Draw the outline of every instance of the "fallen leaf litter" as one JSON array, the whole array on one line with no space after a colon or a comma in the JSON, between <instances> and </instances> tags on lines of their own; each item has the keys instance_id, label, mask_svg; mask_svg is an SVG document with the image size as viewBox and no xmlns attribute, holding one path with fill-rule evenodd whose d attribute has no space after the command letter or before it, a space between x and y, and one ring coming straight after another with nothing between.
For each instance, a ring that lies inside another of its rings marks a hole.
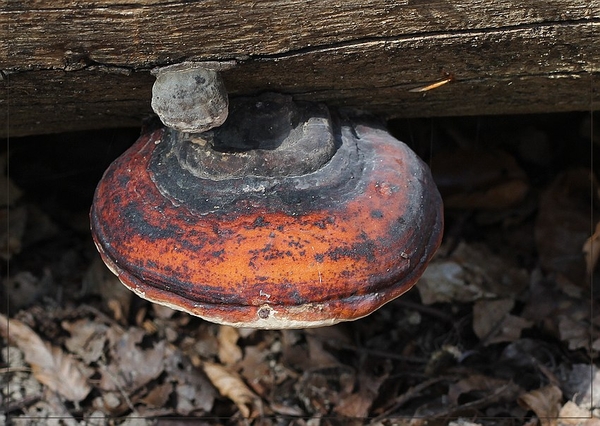
<instances>
[{"instance_id":1,"label":"fallen leaf litter","mask_svg":"<svg viewBox=\"0 0 600 426\"><path fill-rule=\"evenodd\" d=\"M480 140L471 136L475 120L414 121L412 130L422 138L399 137L412 144L423 158L434 157L433 172L439 180L453 183L440 188L453 207L446 211L448 225L444 245L415 289L364 320L321 329L268 331L222 327L133 298L94 256L85 225L85 209L59 209L40 197L19 171L18 157L13 159L14 180L2 176L5 203L0 212L10 225L9 233L0 235L3 257L9 259L10 271L2 284L8 299L0 317L0 402L0 423L28 418L31 424L44 424L56 416L65 424L174 424L176 417L202 419L219 424L299 425L360 424L386 425L399 424L506 425L510 424L593 425L599 421L600 389L598 317L590 295L598 258L597 205L596 181L580 151L564 152L569 147L590 143L577 129L587 119L583 113L548 117L479 119ZM452 169L470 166L464 159L487 147L494 151L484 180L458 182ZM438 144L458 156L444 163ZM535 135L535 143L527 147L523 135ZM435 144L427 132L434 128Z\"/></svg>"}]
</instances>

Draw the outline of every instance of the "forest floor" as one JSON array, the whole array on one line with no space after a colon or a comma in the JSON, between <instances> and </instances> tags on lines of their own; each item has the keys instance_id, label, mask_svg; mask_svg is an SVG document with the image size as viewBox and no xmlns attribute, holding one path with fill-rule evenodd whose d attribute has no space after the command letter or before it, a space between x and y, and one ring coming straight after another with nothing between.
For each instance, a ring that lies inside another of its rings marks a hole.
<instances>
[{"instance_id":1,"label":"forest floor","mask_svg":"<svg viewBox=\"0 0 600 426\"><path fill-rule=\"evenodd\" d=\"M594 167L599 163L600 126L584 113L550 115L401 120L390 123L390 130L428 162L444 198L446 224L443 244L415 288L364 319L323 328L295 330L251 330L221 326L141 300L123 287L102 263L89 235L88 212L93 190L105 167L138 136L130 129L12 139L3 158L10 173L0 178L0 218L8 225L0 231L1 255L4 259L0 314L0 425L181 425L185 424L320 425L600 425L599 313L594 292L599 282L594 270L600 253L599 196Z\"/></svg>"}]
</instances>

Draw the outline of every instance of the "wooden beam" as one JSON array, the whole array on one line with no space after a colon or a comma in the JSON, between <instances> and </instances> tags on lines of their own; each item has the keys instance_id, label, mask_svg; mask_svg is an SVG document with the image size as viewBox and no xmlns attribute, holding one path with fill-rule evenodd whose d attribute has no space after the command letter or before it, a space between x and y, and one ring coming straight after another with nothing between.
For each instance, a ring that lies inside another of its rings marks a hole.
<instances>
[{"instance_id":1,"label":"wooden beam","mask_svg":"<svg viewBox=\"0 0 600 426\"><path fill-rule=\"evenodd\" d=\"M150 92L154 78L148 73L151 68L187 60L236 60L238 65L222 74L232 96L268 91L288 92L300 99L322 101L334 106L357 107L390 117L461 115L541 112L599 109L600 99L595 93L600 52L600 0L564 0L505 2L470 0L448 2L444 0L398 1L371 0L359 2L337 1L163 1L96 0L83 7L80 1L58 0L6 1L6 7L0 11L0 28L6 29L6 36L0 38L0 67L3 77L0 90L0 134L10 136L96 128L138 125L143 117L150 114ZM409 91L443 79L451 73L455 80L436 89L417 93Z\"/></svg>"}]
</instances>

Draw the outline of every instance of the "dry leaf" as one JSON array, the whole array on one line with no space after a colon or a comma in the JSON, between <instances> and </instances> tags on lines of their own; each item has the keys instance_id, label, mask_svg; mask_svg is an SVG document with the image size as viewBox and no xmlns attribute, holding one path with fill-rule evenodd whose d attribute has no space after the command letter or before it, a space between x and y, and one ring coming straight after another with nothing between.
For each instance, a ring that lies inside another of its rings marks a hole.
<instances>
[{"instance_id":1,"label":"dry leaf","mask_svg":"<svg viewBox=\"0 0 600 426\"><path fill-rule=\"evenodd\" d=\"M340 364L336 366L309 369L304 372L301 378L295 385L296 394L310 413L314 415L330 415L332 409L340 405L341 401L349 397L355 391L356 377L356 373L354 369L345 365Z\"/></svg>"},{"instance_id":2,"label":"dry leaf","mask_svg":"<svg viewBox=\"0 0 600 426\"><path fill-rule=\"evenodd\" d=\"M548 386L534 390L520 396L517 401L522 407L534 411L536 415L540 420L542 426L556 426L562 397L562 391L556 385L550 385Z\"/></svg>"},{"instance_id":3,"label":"dry leaf","mask_svg":"<svg viewBox=\"0 0 600 426\"><path fill-rule=\"evenodd\" d=\"M143 403L149 407L164 407L168 406L168 401L170 396L173 391L173 383L163 383L163 384L156 386L151 390L142 398L139 401Z\"/></svg>"},{"instance_id":4,"label":"dry leaf","mask_svg":"<svg viewBox=\"0 0 600 426\"><path fill-rule=\"evenodd\" d=\"M103 374L99 384L100 389L116 391L123 389L129 392L133 392L159 376L164 371L164 363L166 340L158 341L151 349L143 350L138 345L144 336L144 332L141 328L132 327L124 332L114 326L108 330L107 335L111 344L110 352L113 361Z\"/></svg>"},{"instance_id":5,"label":"dry leaf","mask_svg":"<svg viewBox=\"0 0 600 426\"><path fill-rule=\"evenodd\" d=\"M559 333L561 341L568 342L569 350L575 350L581 348L588 348L590 341L590 325L583 321L578 321L566 315L560 315L559 320Z\"/></svg>"},{"instance_id":6,"label":"dry leaf","mask_svg":"<svg viewBox=\"0 0 600 426\"><path fill-rule=\"evenodd\" d=\"M514 300L510 299L501 299L489 301L487 300L476 302L473 308L473 328L476 335L481 339L487 338L494 331L499 328L499 325L512 309L514 305Z\"/></svg>"},{"instance_id":7,"label":"dry leaf","mask_svg":"<svg viewBox=\"0 0 600 426\"><path fill-rule=\"evenodd\" d=\"M76 359L65 353L59 348L44 342L33 330L23 323L17 320L9 320L0 313L0 334L14 342L25 355L26 362L31 365L33 375L40 382L61 395L68 400L77 402L83 400L89 393L91 389L86 378L81 372L82 367Z\"/></svg>"},{"instance_id":8,"label":"dry leaf","mask_svg":"<svg viewBox=\"0 0 600 426\"><path fill-rule=\"evenodd\" d=\"M191 360L178 349L171 345L168 345L165 350L164 371L171 379L175 381L175 391L176 411L178 414L186 416L192 413L208 413L212 410L217 393L204 373L193 366Z\"/></svg>"},{"instance_id":9,"label":"dry leaf","mask_svg":"<svg viewBox=\"0 0 600 426\"><path fill-rule=\"evenodd\" d=\"M492 252L489 246L482 244L468 244L461 241L452 254L452 259L459 263L465 271L465 276L468 283L472 283L480 288L482 292L490 293L500 297L512 297L524 290L529 286L529 273L523 268L515 266L509 259L498 255Z\"/></svg>"},{"instance_id":10,"label":"dry leaf","mask_svg":"<svg viewBox=\"0 0 600 426\"><path fill-rule=\"evenodd\" d=\"M271 387L275 378L268 361L267 358L270 354L269 349L260 348L256 346L248 346L244 348L245 357L239 365L243 377L252 388L256 392L260 395L264 394L264 383L267 387Z\"/></svg>"},{"instance_id":11,"label":"dry leaf","mask_svg":"<svg viewBox=\"0 0 600 426\"><path fill-rule=\"evenodd\" d=\"M335 408L335 413L348 418L364 418L368 416L369 410L376 396L363 391L359 391L341 399L340 403Z\"/></svg>"},{"instance_id":12,"label":"dry leaf","mask_svg":"<svg viewBox=\"0 0 600 426\"><path fill-rule=\"evenodd\" d=\"M460 396L475 391L492 391L508 384L506 380L475 374L450 385L448 392L448 397L451 403L457 406L459 405L459 400Z\"/></svg>"},{"instance_id":13,"label":"dry leaf","mask_svg":"<svg viewBox=\"0 0 600 426\"><path fill-rule=\"evenodd\" d=\"M594 410L600 406L600 369L593 365L589 364L575 364L567 374L567 379L561 383L561 387L565 393L565 397L572 400L580 407L587 410Z\"/></svg>"},{"instance_id":14,"label":"dry leaf","mask_svg":"<svg viewBox=\"0 0 600 426\"><path fill-rule=\"evenodd\" d=\"M375 360L365 357L361 363L361 367L358 373L358 392L352 394L341 399L340 403L335 408L335 412L346 417L355 418L363 418L367 417L374 401L379 395L381 385L388 379L389 375L393 368L392 363L387 360L379 362ZM379 371L382 374L374 374Z\"/></svg>"},{"instance_id":15,"label":"dry leaf","mask_svg":"<svg viewBox=\"0 0 600 426\"><path fill-rule=\"evenodd\" d=\"M475 423L469 420L460 418L458 420L452 421L447 425L450 426L484 426L480 423Z\"/></svg>"},{"instance_id":16,"label":"dry leaf","mask_svg":"<svg viewBox=\"0 0 600 426\"><path fill-rule=\"evenodd\" d=\"M486 345L507 341L511 342L519 339L522 329L530 327L534 324L527 320L509 314L514 305L514 299L502 299L498 300L483 300L475 303L473 309L473 328L475 333L482 341Z\"/></svg>"},{"instance_id":17,"label":"dry leaf","mask_svg":"<svg viewBox=\"0 0 600 426\"><path fill-rule=\"evenodd\" d=\"M592 426L600 424L600 420L596 418L592 418L590 412L571 401L569 401L560 409L559 415L558 426Z\"/></svg>"},{"instance_id":18,"label":"dry leaf","mask_svg":"<svg viewBox=\"0 0 600 426\"><path fill-rule=\"evenodd\" d=\"M84 294L98 294L102 299L104 304L113 314L114 319L122 324L126 324L126 319L129 314L129 309L133 293L123 285L119 280L106 266L98 256L87 270L82 282Z\"/></svg>"},{"instance_id":19,"label":"dry leaf","mask_svg":"<svg viewBox=\"0 0 600 426\"><path fill-rule=\"evenodd\" d=\"M323 343L327 343L327 346L333 349L340 349L340 345L344 346L352 343L352 339L350 338L345 325L339 324L334 326L301 330L283 330L281 335L282 337L282 357L281 362L285 365L303 371L308 369L330 365L338 365L339 361L325 348L323 347ZM306 339L306 344L299 343L300 341Z\"/></svg>"},{"instance_id":20,"label":"dry leaf","mask_svg":"<svg viewBox=\"0 0 600 426\"><path fill-rule=\"evenodd\" d=\"M421 297L423 304L428 305L436 303L469 302L483 298L496 296L492 293L488 293L483 291L476 285L468 283L466 279L466 274L463 267L458 263L452 260L442 261L438 262L434 260L427 268L418 282L417 288Z\"/></svg>"},{"instance_id":21,"label":"dry leaf","mask_svg":"<svg viewBox=\"0 0 600 426\"><path fill-rule=\"evenodd\" d=\"M258 396L251 391L237 374L228 370L221 365L208 362L204 362L203 367L206 374L212 383L222 395L233 401L240 411L243 416L247 418L254 418L263 414L262 402Z\"/></svg>"},{"instance_id":22,"label":"dry leaf","mask_svg":"<svg viewBox=\"0 0 600 426\"><path fill-rule=\"evenodd\" d=\"M521 312L521 316L526 319L531 320L537 323L544 324L546 327L554 321L553 316L557 310L560 302L564 299L564 295L560 291L551 281L545 277L538 267L531 273L531 281L529 289L529 296L525 306Z\"/></svg>"},{"instance_id":23,"label":"dry leaf","mask_svg":"<svg viewBox=\"0 0 600 426\"><path fill-rule=\"evenodd\" d=\"M219 343L218 350L219 361L225 365L233 365L242 359L242 349L236 344L240 336L238 331L235 327L220 325L217 338Z\"/></svg>"},{"instance_id":24,"label":"dry leaf","mask_svg":"<svg viewBox=\"0 0 600 426\"><path fill-rule=\"evenodd\" d=\"M424 304L461 302L466 303L485 298L512 297L528 287L529 281L528 273L523 269L514 266L504 258L494 254L485 245L461 242L452 253L451 258L442 260L437 258L432 261L419 281L417 287Z\"/></svg>"},{"instance_id":25,"label":"dry leaf","mask_svg":"<svg viewBox=\"0 0 600 426\"><path fill-rule=\"evenodd\" d=\"M95 362L103 355L106 338L106 331L109 329L107 325L88 319L81 319L73 322L63 321L61 326L72 335L65 342L66 348L71 352L79 356L88 364Z\"/></svg>"},{"instance_id":26,"label":"dry leaf","mask_svg":"<svg viewBox=\"0 0 600 426\"><path fill-rule=\"evenodd\" d=\"M308 345L310 365L314 368L319 368L332 366L336 366L340 364L339 360L332 354L324 348L324 342L318 338L312 335L307 333L306 338Z\"/></svg>"},{"instance_id":27,"label":"dry leaf","mask_svg":"<svg viewBox=\"0 0 600 426\"><path fill-rule=\"evenodd\" d=\"M152 304L152 309L154 312L157 318L164 319L169 319L173 317L173 316L177 311L169 307L157 304Z\"/></svg>"}]
</instances>

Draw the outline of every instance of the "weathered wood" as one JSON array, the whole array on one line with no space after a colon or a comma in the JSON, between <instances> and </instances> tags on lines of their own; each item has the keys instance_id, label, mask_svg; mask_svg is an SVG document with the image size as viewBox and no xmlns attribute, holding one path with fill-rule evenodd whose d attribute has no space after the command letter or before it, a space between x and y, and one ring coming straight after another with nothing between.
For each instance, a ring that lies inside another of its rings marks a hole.
<instances>
[{"instance_id":1,"label":"weathered wood","mask_svg":"<svg viewBox=\"0 0 600 426\"><path fill-rule=\"evenodd\" d=\"M26 2L8 0L0 14L0 27L8 32L0 40L0 67L4 76L0 100L0 133L11 136L80 129L137 125L150 111L151 67L187 60L237 60L237 66L222 73L232 96L270 90L294 94L297 98L323 101L332 105L358 107L391 117L541 112L598 109L600 100L594 93L600 55L600 0L565 0L502 2L475 0L390 1L376 0L358 2L268 1L204 1L200 2L101 0L84 4L68 0L38 0ZM454 75L454 81L434 90L417 94L408 90L443 79L445 71Z\"/></svg>"}]
</instances>

